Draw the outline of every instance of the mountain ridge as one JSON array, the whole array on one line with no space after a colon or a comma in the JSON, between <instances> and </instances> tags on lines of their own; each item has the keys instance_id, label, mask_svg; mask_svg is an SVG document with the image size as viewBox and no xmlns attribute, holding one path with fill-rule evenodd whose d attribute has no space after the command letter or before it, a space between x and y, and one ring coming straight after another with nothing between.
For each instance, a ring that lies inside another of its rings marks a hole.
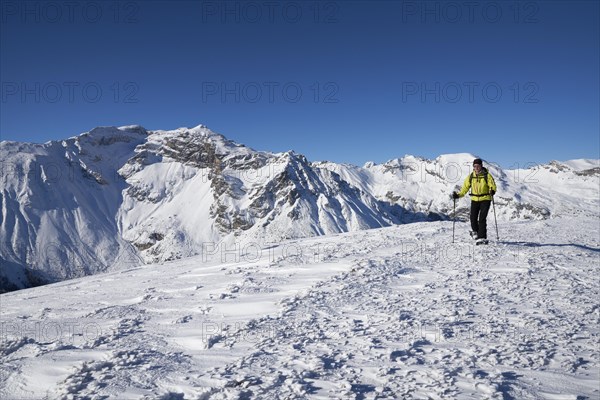
<instances>
[{"instance_id":1,"label":"mountain ridge","mask_svg":"<svg viewBox=\"0 0 600 400\"><path fill-rule=\"evenodd\" d=\"M137 124L119 127L98 127L68 139L37 144L1 141L2 171L0 259L5 267L0 274L0 292L146 263L161 262L200 254L204 243L261 243L375 228L416 221L448 219L452 217L452 202L449 195L467 176L474 155L467 153L441 155L433 160L407 155L380 164L368 163L361 167L324 161L312 162L294 151L275 153L256 150L228 139L204 126L150 131ZM499 219L542 219L564 214L597 213L599 168L597 160L575 160L563 163L555 162L525 170L505 170L492 163L486 163L499 186L496 203ZM457 204L457 216L464 221L468 208L464 201Z\"/></svg>"}]
</instances>

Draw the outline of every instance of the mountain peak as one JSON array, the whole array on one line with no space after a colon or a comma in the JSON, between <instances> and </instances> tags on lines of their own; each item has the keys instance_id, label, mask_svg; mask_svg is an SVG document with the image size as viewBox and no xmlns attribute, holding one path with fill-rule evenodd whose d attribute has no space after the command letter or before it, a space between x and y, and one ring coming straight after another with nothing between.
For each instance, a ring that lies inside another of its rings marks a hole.
<instances>
[{"instance_id":1,"label":"mountain peak","mask_svg":"<svg viewBox=\"0 0 600 400\"><path fill-rule=\"evenodd\" d=\"M204 242L269 241L345 232L408 222L450 218L453 211L450 193L469 173L475 155L468 153L444 154L432 160L410 155L390 160L383 164L367 163L364 167L330 162L308 162L305 156L292 150L276 153L255 151L201 125L171 130L148 130L138 125L97 127L70 139L39 145L2 142L0 153L6 173L0 175L0 202L4 207L0 230L4 239L0 244L0 263L11 266L0 271L0 292L3 279L20 287L35 283L26 277L45 277L51 282L118 268L124 260L163 261L198 254ZM490 171L499 186L496 203L498 219L541 219L556 215L578 213L597 215L598 160L575 160L537 169L506 171L490 162ZM459 219L469 213L466 200L456 210Z\"/></svg>"}]
</instances>

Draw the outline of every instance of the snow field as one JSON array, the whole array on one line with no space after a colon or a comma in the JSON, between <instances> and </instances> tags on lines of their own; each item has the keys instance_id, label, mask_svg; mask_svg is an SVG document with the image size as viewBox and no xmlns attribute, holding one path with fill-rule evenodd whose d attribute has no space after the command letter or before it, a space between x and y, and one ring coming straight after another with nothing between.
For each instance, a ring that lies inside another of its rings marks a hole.
<instances>
[{"instance_id":1,"label":"snow field","mask_svg":"<svg viewBox=\"0 0 600 400\"><path fill-rule=\"evenodd\" d=\"M600 238L596 219L564 218L543 221L501 222L499 243L490 229L491 245L476 247L469 237L467 224L457 222L456 243L451 243L452 223L447 221L411 224L265 245L259 253L243 254L244 246L218 248L193 258L82 278L0 295L0 398L228 399L249 398L464 399L590 399L599 398L599 283L596 276L600 254Z\"/></svg>"}]
</instances>

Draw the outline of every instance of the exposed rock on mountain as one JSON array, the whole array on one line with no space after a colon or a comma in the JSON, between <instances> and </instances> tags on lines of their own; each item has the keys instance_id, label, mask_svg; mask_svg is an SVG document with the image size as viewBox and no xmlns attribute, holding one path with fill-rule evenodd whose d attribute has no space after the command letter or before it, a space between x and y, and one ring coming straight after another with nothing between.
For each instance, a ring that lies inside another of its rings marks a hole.
<instances>
[{"instance_id":1,"label":"exposed rock on mountain","mask_svg":"<svg viewBox=\"0 0 600 400\"><path fill-rule=\"evenodd\" d=\"M286 239L353 231L417 221L449 219L452 215L450 194L470 172L471 154L444 155L432 160L408 156L381 164L369 163L362 167L328 162L311 162L296 152L274 153L257 151L229 140L201 125L169 131L148 131L138 126L102 127L69 139L38 144L6 142L0 144L2 158L1 195L0 291L6 291L144 263L172 260L201 253L207 243L233 246L254 243L264 245ZM487 166L499 185L496 203L498 219L544 219L563 214L597 213L600 169L596 160L577 160L564 163L555 162L526 169L504 170L493 164ZM468 210L468 200L457 202L457 216L465 220Z\"/></svg>"}]
</instances>

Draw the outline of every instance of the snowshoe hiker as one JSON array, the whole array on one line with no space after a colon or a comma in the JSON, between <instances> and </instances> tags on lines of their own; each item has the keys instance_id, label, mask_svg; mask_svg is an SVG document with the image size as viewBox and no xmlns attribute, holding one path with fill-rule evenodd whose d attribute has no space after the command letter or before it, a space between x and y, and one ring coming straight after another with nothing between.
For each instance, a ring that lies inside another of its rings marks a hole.
<instances>
[{"instance_id":1,"label":"snowshoe hiker","mask_svg":"<svg viewBox=\"0 0 600 400\"><path fill-rule=\"evenodd\" d=\"M487 215L489 211L492 199L495 194L497 188L494 179L487 169L483 167L482 159L478 158L473 161L473 171L465 180L460 192L452 192L452 198L457 199L462 197L471 189L470 194L471 198L470 221L472 230L471 235L476 240L476 244L487 244Z\"/></svg>"}]
</instances>

